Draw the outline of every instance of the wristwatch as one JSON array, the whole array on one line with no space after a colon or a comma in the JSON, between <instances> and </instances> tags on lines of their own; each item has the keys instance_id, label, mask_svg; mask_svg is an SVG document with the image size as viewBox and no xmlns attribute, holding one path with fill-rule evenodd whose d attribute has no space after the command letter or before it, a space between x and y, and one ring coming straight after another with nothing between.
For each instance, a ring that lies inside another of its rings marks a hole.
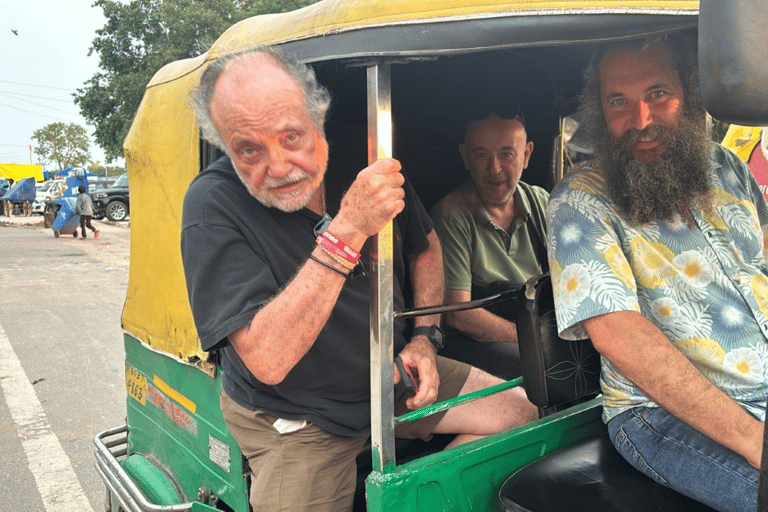
<instances>
[{"instance_id":1,"label":"wristwatch","mask_svg":"<svg viewBox=\"0 0 768 512\"><path fill-rule=\"evenodd\" d=\"M421 335L425 335L438 351L444 347L445 343L445 339L443 331L436 325L432 325L430 326L424 326L416 327L413 331L411 336Z\"/></svg>"}]
</instances>

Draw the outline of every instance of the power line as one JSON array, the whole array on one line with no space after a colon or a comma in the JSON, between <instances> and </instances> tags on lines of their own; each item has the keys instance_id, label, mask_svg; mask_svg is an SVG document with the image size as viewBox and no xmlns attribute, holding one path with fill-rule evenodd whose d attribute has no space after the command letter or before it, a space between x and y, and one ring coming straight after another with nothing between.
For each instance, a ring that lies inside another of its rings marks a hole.
<instances>
[{"instance_id":1,"label":"power line","mask_svg":"<svg viewBox=\"0 0 768 512\"><path fill-rule=\"evenodd\" d=\"M21 101L37 106L64 113L71 115L77 115L63 110L51 107L41 104L19 98L14 98L15 99L19 101ZM2 96L9 96L13 98L13 97L14 96L11 96L6 93L0 92L1 97Z\"/></svg>"},{"instance_id":2,"label":"power line","mask_svg":"<svg viewBox=\"0 0 768 512\"><path fill-rule=\"evenodd\" d=\"M62 99L45 97L39 96L16 93L5 91L0 91L0 94L3 94L7 96L22 97L26 97L51 101L54 101L70 103L74 100L70 99Z\"/></svg>"},{"instance_id":3,"label":"power line","mask_svg":"<svg viewBox=\"0 0 768 512\"><path fill-rule=\"evenodd\" d=\"M26 113L40 116L45 117L56 120L57 121L62 121L62 119L58 117L55 117L44 114L29 111L15 107L1 103L0 102L0 106L3 106L9 108Z\"/></svg>"},{"instance_id":4,"label":"power line","mask_svg":"<svg viewBox=\"0 0 768 512\"><path fill-rule=\"evenodd\" d=\"M45 88L61 90L72 92L75 90L71 89L58 87L53 86L41 85L22 83L4 80L0 80L0 83L6 83L10 84L26 86L33 87Z\"/></svg>"}]
</instances>

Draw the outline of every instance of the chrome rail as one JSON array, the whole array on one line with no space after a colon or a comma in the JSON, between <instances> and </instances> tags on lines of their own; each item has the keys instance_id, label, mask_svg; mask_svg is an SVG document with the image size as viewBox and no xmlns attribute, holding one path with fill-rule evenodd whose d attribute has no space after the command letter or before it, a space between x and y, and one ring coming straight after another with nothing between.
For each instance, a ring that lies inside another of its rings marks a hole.
<instances>
[{"instance_id":1,"label":"chrome rail","mask_svg":"<svg viewBox=\"0 0 768 512\"><path fill-rule=\"evenodd\" d=\"M127 432L127 425L118 427L100 432L94 437L96 469L108 489L115 497L125 512L186 512L191 510L194 502L170 505L158 505L148 501L130 476L122 467L118 459L127 455L127 439L123 437L106 441L104 440Z\"/></svg>"}]
</instances>

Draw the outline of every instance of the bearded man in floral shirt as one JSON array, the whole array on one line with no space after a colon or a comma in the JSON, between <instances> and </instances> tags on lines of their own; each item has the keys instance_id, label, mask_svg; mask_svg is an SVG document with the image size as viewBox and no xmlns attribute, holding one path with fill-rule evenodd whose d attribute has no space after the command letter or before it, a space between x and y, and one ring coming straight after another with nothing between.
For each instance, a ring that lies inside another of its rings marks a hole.
<instances>
[{"instance_id":1,"label":"bearded man in floral shirt","mask_svg":"<svg viewBox=\"0 0 768 512\"><path fill-rule=\"evenodd\" d=\"M765 260L768 207L748 168L735 155L709 141L700 95L694 42L678 36L662 40L622 43L601 48L585 75L581 114L596 143L594 157L566 177L551 194L547 213L549 253L559 332L566 339L590 338L602 357L603 416L615 447L631 464L659 482L718 510L755 510L768 384L768 267Z\"/></svg>"}]
</instances>

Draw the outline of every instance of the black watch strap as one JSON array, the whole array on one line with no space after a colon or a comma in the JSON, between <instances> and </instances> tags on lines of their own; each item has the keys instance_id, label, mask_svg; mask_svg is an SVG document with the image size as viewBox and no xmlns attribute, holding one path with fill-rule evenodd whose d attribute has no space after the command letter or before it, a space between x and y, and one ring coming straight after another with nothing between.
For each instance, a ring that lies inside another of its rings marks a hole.
<instances>
[{"instance_id":1,"label":"black watch strap","mask_svg":"<svg viewBox=\"0 0 768 512\"><path fill-rule=\"evenodd\" d=\"M443 333L438 326L434 325L429 326L420 326L413 329L412 336L421 335L425 335L438 351L444 347L445 342Z\"/></svg>"}]
</instances>

